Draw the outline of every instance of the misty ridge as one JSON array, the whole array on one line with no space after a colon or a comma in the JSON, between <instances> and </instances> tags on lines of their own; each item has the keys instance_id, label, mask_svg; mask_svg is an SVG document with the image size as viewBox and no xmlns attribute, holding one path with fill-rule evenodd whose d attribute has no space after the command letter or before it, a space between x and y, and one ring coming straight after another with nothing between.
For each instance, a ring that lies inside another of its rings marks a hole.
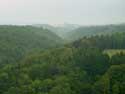
<instances>
[{"instance_id":1,"label":"misty ridge","mask_svg":"<svg viewBox=\"0 0 125 94\"><path fill-rule=\"evenodd\" d=\"M0 3L0 94L125 94L125 11L125 0L10 0L1 0Z\"/></svg>"}]
</instances>

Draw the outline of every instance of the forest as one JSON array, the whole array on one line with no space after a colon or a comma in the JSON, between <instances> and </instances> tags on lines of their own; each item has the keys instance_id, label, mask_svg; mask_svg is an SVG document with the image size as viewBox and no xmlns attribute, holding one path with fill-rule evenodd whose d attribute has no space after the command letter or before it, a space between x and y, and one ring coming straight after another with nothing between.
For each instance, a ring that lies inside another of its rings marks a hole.
<instances>
[{"instance_id":1,"label":"forest","mask_svg":"<svg viewBox=\"0 0 125 94\"><path fill-rule=\"evenodd\" d=\"M97 26L85 27L71 28L70 31L67 31L62 34L66 36L61 37L59 32L63 29L55 28L55 32L50 29L51 28L40 26L13 26L1 25L0 28L0 94L125 94L125 35L125 24L120 24L118 25ZM111 56L110 54L112 50L114 52ZM65 28L64 30L69 30Z\"/></svg>"}]
</instances>

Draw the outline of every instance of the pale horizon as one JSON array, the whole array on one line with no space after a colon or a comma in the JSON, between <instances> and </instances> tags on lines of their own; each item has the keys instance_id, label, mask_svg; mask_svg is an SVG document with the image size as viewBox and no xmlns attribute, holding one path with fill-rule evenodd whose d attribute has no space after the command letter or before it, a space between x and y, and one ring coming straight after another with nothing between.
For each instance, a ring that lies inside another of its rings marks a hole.
<instances>
[{"instance_id":1,"label":"pale horizon","mask_svg":"<svg viewBox=\"0 0 125 94\"><path fill-rule=\"evenodd\" d=\"M125 23L125 0L0 0L0 24L3 25L22 25L41 24L46 24L55 25L67 23L71 24L86 25L99 25L116 24Z\"/></svg>"}]
</instances>

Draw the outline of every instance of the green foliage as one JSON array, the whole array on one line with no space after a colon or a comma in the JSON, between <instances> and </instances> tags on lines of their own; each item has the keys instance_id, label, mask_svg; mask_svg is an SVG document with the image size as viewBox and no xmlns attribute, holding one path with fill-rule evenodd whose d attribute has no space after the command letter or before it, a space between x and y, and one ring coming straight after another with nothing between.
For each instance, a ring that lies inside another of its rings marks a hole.
<instances>
[{"instance_id":1,"label":"green foliage","mask_svg":"<svg viewBox=\"0 0 125 94\"><path fill-rule=\"evenodd\" d=\"M95 94L124 94L125 93L124 88L125 88L125 84L124 79L125 81L125 74L124 76L125 70L125 65L124 64L122 65L115 65L110 68L105 74L100 81L96 82L94 86L94 90Z\"/></svg>"},{"instance_id":2,"label":"green foliage","mask_svg":"<svg viewBox=\"0 0 125 94\"><path fill-rule=\"evenodd\" d=\"M18 61L18 60L22 59L23 56L27 53L31 51L37 52L38 51L43 49L56 47L60 45L61 45L62 41L57 35L48 30L41 28L37 28L29 26L0 26L0 63L13 63Z\"/></svg>"},{"instance_id":3,"label":"green foliage","mask_svg":"<svg viewBox=\"0 0 125 94\"><path fill-rule=\"evenodd\" d=\"M104 55L102 51L97 49L86 49L66 48L59 48L57 49L48 50L46 51L38 54L33 55L29 55L20 63L15 64L4 67L1 71L0 77L1 85L2 86L4 86L0 88L2 90L1 93L3 94L7 92L13 92L13 93L17 92L21 92L21 94L70 94L81 94L85 93L88 94L92 94L92 85L97 79L98 81L97 76L100 76L104 74L109 67L109 58L105 55ZM6 82L2 84L3 80L6 80Z\"/></svg>"},{"instance_id":4,"label":"green foliage","mask_svg":"<svg viewBox=\"0 0 125 94\"><path fill-rule=\"evenodd\" d=\"M101 50L95 49L96 48L88 49L78 48L78 49L74 55L75 60L76 64L76 66L78 66L82 68L88 72L88 74L93 75L91 76L102 74L108 69L110 65L109 61L109 57L107 55L103 55Z\"/></svg>"},{"instance_id":5,"label":"green foliage","mask_svg":"<svg viewBox=\"0 0 125 94\"><path fill-rule=\"evenodd\" d=\"M107 49L109 50L104 50L104 54L108 54L110 58L115 55L122 53L125 54L125 50L123 49Z\"/></svg>"},{"instance_id":6,"label":"green foliage","mask_svg":"<svg viewBox=\"0 0 125 94\"><path fill-rule=\"evenodd\" d=\"M116 34L108 35L95 36L89 37L83 37L83 38L72 43L70 44L74 47L77 48L97 48L105 50L106 48L106 50L109 49L125 49L125 33L114 33Z\"/></svg>"},{"instance_id":7,"label":"green foliage","mask_svg":"<svg viewBox=\"0 0 125 94\"><path fill-rule=\"evenodd\" d=\"M105 54L104 49L115 49L124 48L125 37L125 33L118 33L108 36L100 36L88 37L90 38L85 37L82 39L74 42L65 46L59 48L55 48L60 45L61 39L54 34L47 30L41 28L37 28L28 26L24 27L10 26L0 26L0 44L1 42L0 49L0 94L125 94L125 54L121 53L115 54L111 57L106 53ZM4 66L1 65L4 63Z\"/></svg>"},{"instance_id":8,"label":"green foliage","mask_svg":"<svg viewBox=\"0 0 125 94\"><path fill-rule=\"evenodd\" d=\"M98 26L86 26L80 27L72 31L67 33L65 37L67 39L70 41L72 41L80 39L84 37L87 37L99 35L112 35L113 33L120 32L125 32L125 25L124 24L120 24L118 25L112 25Z\"/></svg>"},{"instance_id":9,"label":"green foliage","mask_svg":"<svg viewBox=\"0 0 125 94\"><path fill-rule=\"evenodd\" d=\"M122 51L121 53L117 54L113 56L112 55L111 61L110 61L112 65L114 65L125 64L125 55Z\"/></svg>"}]
</instances>

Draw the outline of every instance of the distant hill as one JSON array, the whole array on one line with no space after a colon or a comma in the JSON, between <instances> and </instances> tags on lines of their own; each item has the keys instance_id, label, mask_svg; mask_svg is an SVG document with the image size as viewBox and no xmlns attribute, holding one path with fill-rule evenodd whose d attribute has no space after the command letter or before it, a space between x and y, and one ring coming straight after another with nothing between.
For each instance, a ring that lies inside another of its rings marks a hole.
<instances>
[{"instance_id":1,"label":"distant hill","mask_svg":"<svg viewBox=\"0 0 125 94\"><path fill-rule=\"evenodd\" d=\"M56 47L60 45L63 41L62 39L52 32L50 32L50 31L46 29L33 27L29 26L0 26L0 63L3 62L14 62L19 59L23 56L24 56L24 54L34 49L34 51L36 51L40 49L44 49ZM16 59L15 58L16 56Z\"/></svg>"},{"instance_id":2,"label":"distant hill","mask_svg":"<svg viewBox=\"0 0 125 94\"><path fill-rule=\"evenodd\" d=\"M118 33L114 33L110 35L99 35L88 37L84 37L75 41L69 44L72 44L70 46L68 43L68 47L69 46L77 48L98 48L103 50L107 49L105 50L110 49L125 49L125 32L116 32Z\"/></svg>"},{"instance_id":3,"label":"distant hill","mask_svg":"<svg viewBox=\"0 0 125 94\"><path fill-rule=\"evenodd\" d=\"M117 25L111 25L97 26L83 26L76 29L72 31L67 33L65 37L66 39L74 41L72 40L76 40L86 36L87 37L91 36L100 35L110 34L118 32L125 32L125 24L119 24Z\"/></svg>"},{"instance_id":4,"label":"distant hill","mask_svg":"<svg viewBox=\"0 0 125 94\"><path fill-rule=\"evenodd\" d=\"M41 28L39 27L41 27L45 29L47 29L55 33L59 36L63 38L65 38L66 34L69 32L74 30L80 27L79 25L75 24L62 24L54 26L47 24L37 24L35 25L31 25L33 26Z\"/></svg>"}]
</instances>

